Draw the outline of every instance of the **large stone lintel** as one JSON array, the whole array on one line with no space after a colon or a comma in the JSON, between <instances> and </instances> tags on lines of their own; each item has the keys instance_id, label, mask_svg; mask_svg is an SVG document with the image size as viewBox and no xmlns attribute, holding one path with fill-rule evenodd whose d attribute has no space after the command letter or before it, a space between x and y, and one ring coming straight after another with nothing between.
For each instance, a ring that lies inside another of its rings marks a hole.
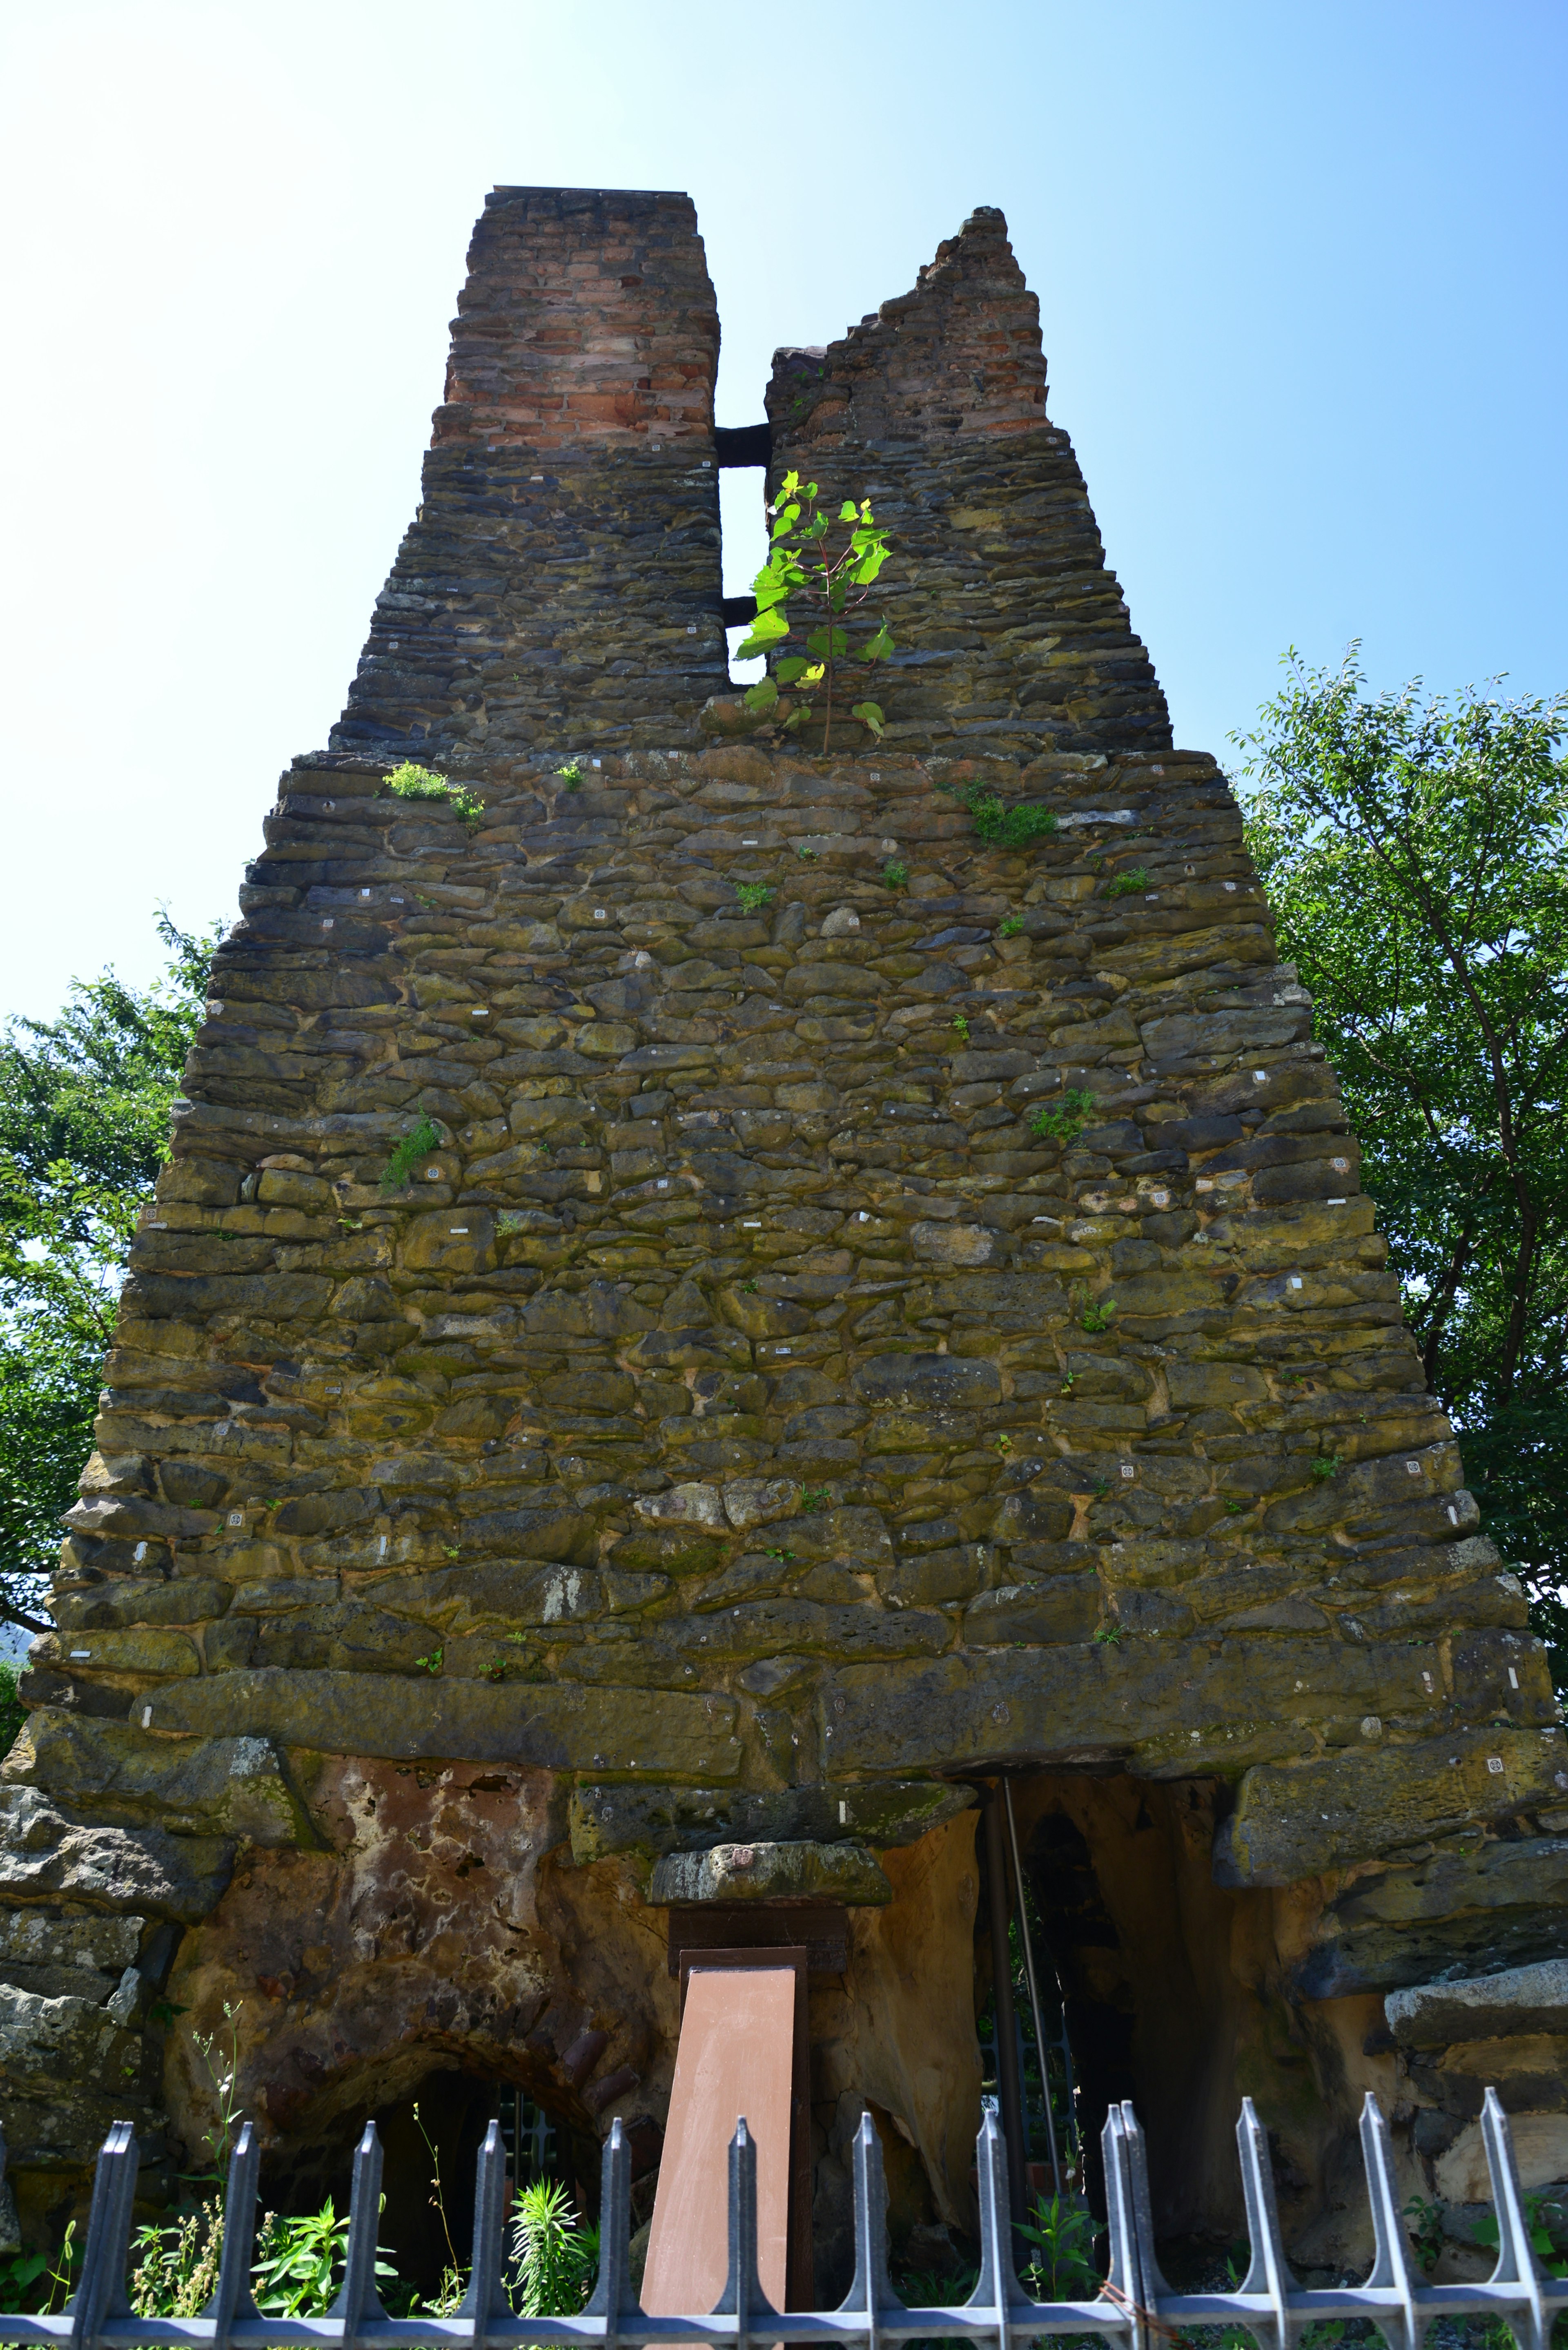
<instances>
[{"instance_id":1,"label":"large stone lintel","mask_svg":"<svg viewBox=\"0 0 1568 2350\"><path fill-rule=\"evenodd\" d=\"M649 1771L727 1780L741 1768L741 1748L733 1734L736 1707L728 1698L640 1690L635 1708L627 1706L625 1691L607 1689L404 1678L363 1673L266 1669L215 1676L162 1690L143 1709L144 1728L206 1736L252 1736L326 1752L400 1759L510 1762L572 1771Z\"/></svg>"}]
</instances>

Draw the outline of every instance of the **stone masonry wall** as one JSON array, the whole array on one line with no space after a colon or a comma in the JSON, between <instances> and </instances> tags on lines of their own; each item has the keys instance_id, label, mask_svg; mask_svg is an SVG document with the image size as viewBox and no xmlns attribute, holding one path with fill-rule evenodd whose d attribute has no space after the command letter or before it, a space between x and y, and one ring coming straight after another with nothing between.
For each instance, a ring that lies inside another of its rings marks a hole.
<instances>
[{"instance_id":1,"label":"stone masonry wall","mask_svg":"<svg viewBox=\"0 0 1568 2350\"><path fill-rule=\"evenodd\" d=\"M1105 553L1068 434L1045 418L1045 371L1037 305L1012 255L1001 212L981 207L945 242L909 293L888 301L826 349L784 348L776 353L766 403L774 438L769 494L790 468L841 495L869 496L897 546L878 601L901 649L885 671L890 745L995 754L1024 761L1044 751L1160 751L1172 740L1164 699Z\"/></svg>"},{"instance_id":2,"label":"stone masonry wall","mask_svg":"<svg viewBox=\"0 0 1568 2350\"><path fill-rule=\"evenodd\" d=\"M979 214L891 320L850 338L867 449L888 464L914 573L891 733L1002 734L1026 756L701 744L701 671L596 664L610 546L639 596L676 610L717 554L639 431L708 446L711 304L686 200L503 191L482 222L416 549L394 594L424 598L420 661L372 672L336 746L286 774L214 978L157 1195L136 1237L97 1433L0 1794L0 2109L26 2227L59 2226L109 2117L133 2114L154 2203L213 2118L205 2042L228 2046L271 2150L328 2162L358 2120L445 2064L527 2086L585 2143L621 2113L652 2177L675 2045L666 1906L765 1863L798 1891L851 1898L846 1970L813 1987L813 2133L822 2290L842 2263L846 2146L867 2104L893 2147L898 2228L964 2227L979 2073L970 2003L978 1894L971 1776L1017 1772L1030 1866L1069 1981L1105 1999L1099 2078L1123 2062L1188 2134L1166 2168L1184 2225L1231 2225L1233 2095L1254 2090L1293 2166L1287 2222L1340 2260L1357 2087L1390 2095L1413 2189L1469 2178L1475 2133L1464 2069L1400 2049L1462 2045L1450 2016L1384 2027L1384 1994L1510 1967L1527 2037L1550 2008L1530 1971L1568 1949L1568 1755L1521 1591L1480 1531L1451 1430L1428 1397L1306 995L1277 951L1231 791L1210 757L1164 747L1163 707L1108 578L1065 442L1033 420L1037 335L996 214ZM956 642L957 513L919 506L930 480L979 465L1011 519L985 570L1007 624ZM441 663L460 637L556 678L560 716L453 702ZM480 827L378 790L392 756L432 747L485 798ZM946 784L1045 802L1058 827L1024 854L982 847ZM1508 2074L1543 2178L1568 2167L1568 2115L1522 2042ZM514 494L537 456L603 536L546 541ZM933 405L959 328L984 362L976 411ZM437 1143L389 1190L388 1159L423 1117ZM1190 2043L1171 2051L1169 1983L1191 1980ZM1069 1092L1093 1097L1084 1128L1037 1128ZM657 521L659 558L618 536L630 512Z\"/></svg>"},{"instance_id":3,"label":"stone masonry wall","mask_svg":"<svg viewBox=\"0 0 1568 2350\"><path fill-rule=\"evenodd\" d=\"M718 314L690 198L679 194L497 188L476 226L418 513L398 553L332 746L394 762L405 757L487 775L546 734L566 746L694 741L698 708L726 682L712 401L719 348Z\"/></svg>"}]
</instances>

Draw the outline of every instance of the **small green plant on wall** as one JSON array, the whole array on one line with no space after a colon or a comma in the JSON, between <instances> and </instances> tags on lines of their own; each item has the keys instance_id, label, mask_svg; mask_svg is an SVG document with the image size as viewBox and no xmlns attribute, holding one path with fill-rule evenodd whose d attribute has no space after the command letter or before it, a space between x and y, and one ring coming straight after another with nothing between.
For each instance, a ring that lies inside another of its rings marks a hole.
<instances>
[{"instance_id":1,"label":"small green plant on wall","mask_svg":"<svg viewBox=\"0 0 1568 2350\"><path fill-rule=\"evenodd\" d=\"M416 1126L397 1143L379 1180L379 1188L384 1191L400 1188L408 1183L418 1162L440 1148L441 1140L441 1130L428 1116L421 1116Z\"/></svg>"},{"instance_id":2,"label":"small green plant on wall","mask_svg":"<svg viewBox=\"0 0 1568 2350\"><path fill-rule=\"evenodd\" d=\"M1068 1089L1055 1106L1040 1106L1027 1121L1031 1131L1038 1137L1069 1146L1093 1120L1096 1113L1096 1097L1088 1089Z\"/></svg>"},{"instance_id":3,"label":"small green plant on wall","mask_svg":"<svg viewBox=\"0 0 1568 2350\"><path fill-rule=\"evenodd\" d=\"M872 665L897 649L884 621L878 623L866 642L850 650L850 616L866 603L888 557L888 532L876 523L869 501L845 499L834 516L826 512L817 483L805 483L793 471L785 475L778 498L769 510L772 520L770 554L753 583L758 610L748 635L736 650L736 660L765 656L773 660L772 671L746 691L745 707L762 715L776 712L782 685L794 692L797 702L784 722L786 731L798 732L815 716L818 696L822 705L824 754L830 750L832 720L842 665L850 660ZM881 705L864 699L851 705L850 714L879 739L885 728ZM804 651L782 651L792 634L804 641ZM805 608L802 621L791 621L790 604Z\"/></svg>"},{"instance_id":4,"label":"small green plant on wall","mask_svg":"<svg viewBox=\"0 0 1568 2350\"><path fill-rule=\"evenodd\" d=\"M404 762L384 778L378 795L389 795L410 800L445 803L471 834L477 830L483 814L484 803L464 786L453 785L439 775L414 763Z\"/></svg>"},{"instance_id":5,"label":"small green plant on wall","mask_svg":"<svg viewBox=\"0 0 1568 2350\"><path fill-rule=\"evenodd\" d=\"M976 837L986 845L1012 850L1022 849L1058 831L1058 816L1042 804L1026 802L1004 803L991 787L980 782L953 782L940 783L938 788L955 800L971 817Z\"/></svg>"},{"instance_id":6,"label":"small green plant on wall","mask_svg":"<svg viewBox=\"0 0 1568 2350\"><path fill-rule=\"evenodd\" d=\"M760 881L740 882L736 887L736 895L742 910L749 912L758 911L770 902L774 893L772 886Z\"/></svg>"}]
</instances>

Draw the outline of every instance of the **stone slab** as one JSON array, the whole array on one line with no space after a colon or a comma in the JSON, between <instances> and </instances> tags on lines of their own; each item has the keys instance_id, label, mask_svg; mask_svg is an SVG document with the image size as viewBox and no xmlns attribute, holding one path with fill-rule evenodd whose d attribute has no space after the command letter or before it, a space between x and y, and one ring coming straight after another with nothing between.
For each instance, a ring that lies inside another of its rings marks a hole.
<instances>
[{"instance_id":1,"label":"stone slab","mask_svg":"<svg viewBox=\"0 0 1568 2350\"><path fill-rule=\"evenodd\" d=\"M644 1690L629 1706L623 1691L597 1688L399 1679L376 1674L261 1669L206 1678L160 1692L149 1704L153 1730L212 1737L239 1734L334 1754L524 1763L573 1771L645 1770L724 1780L739 1773L742 1751L733 1734L736 1709L731 1699Z\"/></svg>"},{"instance_id":2,"label":"stone slab","mask_svg":"<svg viewBox=\"0 0 1568 2350\"><path fill-rule=\"evenodd\" d=\"M1559 1959L1466 1980L1431 1983L1395 1991L1384 2002L1389 2029L1403 2047L1431 2048L1500 2035L1568 2032L1568 1959Z\"/></svg>"}]
</instances>

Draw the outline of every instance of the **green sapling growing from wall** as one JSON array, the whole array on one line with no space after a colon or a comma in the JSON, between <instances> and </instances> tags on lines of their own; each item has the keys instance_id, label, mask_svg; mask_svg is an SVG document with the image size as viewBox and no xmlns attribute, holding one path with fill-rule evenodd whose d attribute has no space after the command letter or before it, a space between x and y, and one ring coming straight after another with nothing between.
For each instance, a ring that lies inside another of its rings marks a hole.
<instances>
[{"instance_id":1,"label":"green sapling growing from wall","mask_svg":"<svg viewBox=\"0 0 1568 2350\"><path fill-rule=\"evenodd\" d=\"M798 701L784 722L786 731L800 731L815 714L816 696L823 698L823 753L830 749L832 719L841 665L850 660L875 664L897 649L884 621L864 643L850 650L849 616L865 604L888 556L888 533L875 522L869 501L845 499L834 517L823 510L818 485L786 473L778 498L769 510L772 520L770 554L753 583L758 614L734 658L773 657L773 671L746 691L745 705L755 713L773 713L779 704L781 685L791 689ZM865 699L852 705L850 713L879 739L885 728L881 705ZM792 634L803 639L804 650L780 653ZM790 604L804 608L803 620L791 622Z\"/></svg>"}]
</instances>

